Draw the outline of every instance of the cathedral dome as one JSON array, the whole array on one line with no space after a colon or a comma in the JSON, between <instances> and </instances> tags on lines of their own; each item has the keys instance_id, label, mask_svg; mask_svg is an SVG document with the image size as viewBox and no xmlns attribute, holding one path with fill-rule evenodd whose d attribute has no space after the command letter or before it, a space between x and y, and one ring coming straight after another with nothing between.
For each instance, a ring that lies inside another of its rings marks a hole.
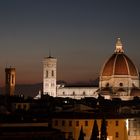
<instances>
[{"instance_id":1,"label":"cathedral dome","mask_svg":"<svg viewBox=\"0 0 140 140\"><path fill-rule=\"evenodd\" d=\"M139 75L137 69L129 57L126 55L124 53L120 39L119 37L118 40L116 44L116 48L114 53L105 63L102 69L101 76L105 76L120 75L124 75L137 76Z\"/></svg>"}]
</instances>

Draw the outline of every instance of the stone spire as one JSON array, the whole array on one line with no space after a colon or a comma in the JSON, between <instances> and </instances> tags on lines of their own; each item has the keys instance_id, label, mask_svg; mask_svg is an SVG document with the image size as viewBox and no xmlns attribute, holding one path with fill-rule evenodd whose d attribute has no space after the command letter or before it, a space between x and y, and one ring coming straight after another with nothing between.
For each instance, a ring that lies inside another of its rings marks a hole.
<instances>
[{"instance_id":1,"label":"stone spire","mask_svg":"<svg viewBox=\"0 0 140 140\"><path fill-rule=\"evenodd\" d=\"M123 53L124 52L120 38L118 38L116 44L115 53Z\"/></svg>"}]
</instances>

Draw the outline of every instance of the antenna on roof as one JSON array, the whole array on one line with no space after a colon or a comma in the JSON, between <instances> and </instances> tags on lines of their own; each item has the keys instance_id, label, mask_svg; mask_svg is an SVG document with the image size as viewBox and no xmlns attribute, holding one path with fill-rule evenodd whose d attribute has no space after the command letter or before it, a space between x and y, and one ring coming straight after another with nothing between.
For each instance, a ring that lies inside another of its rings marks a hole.
<instances>
[{"instance_id":1,"label":"antenna on roof","mask_svg":"<svg viewBox=\"0 0 140 140\"><path fill-rule=\"evenodd\" d=\"M51 49L49 47L49 57L51 57Z\"/></svg>"},{"instance_id":2,"label":"antenna on roof","mask_svg":"<svg viewBox=\"0 0 140 140\"><path fill-rule=\"evenodd\" d=\"M5 67L8 68L8 62L6 61Z\"/></svg>"}]
</instances>

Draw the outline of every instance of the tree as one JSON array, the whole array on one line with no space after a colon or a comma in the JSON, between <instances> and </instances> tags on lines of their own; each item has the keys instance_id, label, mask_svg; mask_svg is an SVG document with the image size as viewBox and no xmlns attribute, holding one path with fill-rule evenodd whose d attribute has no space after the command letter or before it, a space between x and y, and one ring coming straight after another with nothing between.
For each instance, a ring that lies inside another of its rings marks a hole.
<instances>
[{"instance_id":1,"label":"tree","mask_svg":"<svg viewBox=\"0 0 140 140\"><path fill-rule=\"evenodd\" d=\"M81 125L81 127L78 140L84 140L84 137L85 135L83 131L83 127Z\"/></svg>"},{"instance_id":2,"label":"tree","mask_svg":"<svg viewBox=\"0 0 140 140\"><path fill-rule=\"evenodd\" d=\"M102 119L101 128L101 139L99 140L107 140L107 133L106 122L104 118Z\"/></svg>"},{"instance_id":3,"label":"tree","mask_svg":"<svg viewBox=\"0 0 140 140\"><path fill-rule=\"evenodd\" d=\"M95 119L94 124L92 131L90 140L99 140L99 132L97 122Z\"/></svg>"}]
</instances>

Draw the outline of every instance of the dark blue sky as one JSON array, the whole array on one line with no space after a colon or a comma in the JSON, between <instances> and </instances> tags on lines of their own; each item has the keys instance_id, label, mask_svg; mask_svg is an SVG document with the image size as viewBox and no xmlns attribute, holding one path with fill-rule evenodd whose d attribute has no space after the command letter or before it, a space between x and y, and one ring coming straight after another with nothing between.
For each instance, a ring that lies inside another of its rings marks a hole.
<instances>
[{"instance_id":1,"label":"dark blue sky","mask_svg":"<svg viewBox=\"0 0 140 140\"><path fill-rule=\"evenodd\" d=\"M42 61L43 57L48 55L50 49L54 57L58 58L58 80L75 81L87 81L97 77L104 62L114 51L116 40L119 36L121 38L125 52L139 68L140 36L140 0L1 0L0 3L0 65L0 84L2 84L4 80L4 68L7 66L11 66L16 67L17 75L17 83L31 83L42 82Z\"/></svg>"}]
</instances>

